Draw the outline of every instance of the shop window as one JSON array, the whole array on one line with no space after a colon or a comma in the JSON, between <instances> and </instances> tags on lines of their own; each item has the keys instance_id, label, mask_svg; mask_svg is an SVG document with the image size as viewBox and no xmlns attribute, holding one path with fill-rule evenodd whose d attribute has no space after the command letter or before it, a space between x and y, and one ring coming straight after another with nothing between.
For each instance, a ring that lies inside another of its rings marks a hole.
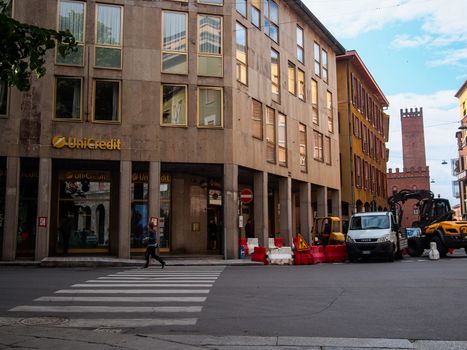
<instances>
[{"instance_id":1,"label":"shop window","mask_svg":"<svg viewBox=\"0 0 467 350\"><path fill-rule=\"evenodd\" d=\"M276 151L275 118L274 111L271 107L266 107L266 148L266 158L268 162L272 163L276 163Z\"/></svg>"},{"instance_id":2,"label":"shop window","mask_svg":"<svg viewBox=\"0 0 467 350\"><path fill-rule=\"evenodd\" d=\"M162 85L162 102L161 125L166 126L187 126L187 87L184 85Z\"/></svg>"},{"instance_id":3,"label":"shop window","mask_svg":"<svg viewBox=\"0 0 467 350\"><path fill-rule=\"evenodd\" d=\"M236 8L237 12L241 14L244 17L246 17L247 13L247 1L245 0L235 0Z\"/></svg>"},{"instance_id":4,"label":"shop window","mask_svg":"<svg viewBox=\"0 0 467 350\"><path fill-rule=\"evenodd\" d=\"M261 29L261 0L252 0L251 3L250 11L251 23L258 28Z\"/></svg>"},{"instance_id":5,"label":"shop window","mask_svg":"<svg viewBox=\"0 0 467 350\"><path fill-rule=\"evenodd\" d=\"M299 123L299 152L300 166L300 170L303 172L307 172L307 144L306 125Z\"/></svg>"},{"instance_id":6,"label":"shop window","mask_svg":"<svg viewBox=\"0 0 467 350\"><path fill-rule=\"evenodd\" d=\"M323 135L320 133L316 131L313 132L314 146L314 159L322 162L324 161L323 146Z\"/></svg>"},{"instance_id":7,"label":"shop window","mask_svg":"<svg viewBox=\"0 0 467 350\"><path fill-rule=\"evenodd\" d=\"M252 102L252 126L253 124L252 132L252 136L261 140L263 139L263 111L261 102L258 101L253 99Z\"/></svg>"},{"instance_id":8,"label":"shop window","mask_svg":"<svg viewBox=\"0 0 467 350\"><path fill-rule=\"evenodd\" d=\"M298 84L298 91L297 95L301 100L305 101L305 72L299 69L297 70Z\"/></svg>"},{"instance_id":9,"label":"shop window","mask_svg":"<svg viewBox=\"0 0 467 350\"><path fill-rule=\"evenodd\" d=\"M62 119L65 120L71 120L78 121L82 119L81 112L82 106L81 101L82 97L82 79L80 78L56 77L55 111L54 118L58 120Z\"/></svg>"},{"instance_id":10,"label":"shop window","mask_svg":"<svg viewBox=\"0 0 467 350\"><path fill-rule=\"evenodd\" d=\"M198 15L198 31L199 35L198 42L198 74L206 76L223 76L222 51L222 17L206 15Z\"/></svg>"},{"instance_id":11,"label":"shop window","mask_svg":"<svg viewBox=\"0 0 467 350\"><path fill-rule=\"evenodd\" d=\"M188 65L187 61L188 57L187 46L187 14L183 13L163 11L163 15L162 26L163 30L162 49L162 73L181 74L188 74Z\"/></svg>"},{"instance_id":12,"label":"shop window","mask_svg":"<svg viewBox=\"0 0 467 350\"><path fill-rule=\"evenodd\" d=\"M148 225L149 220L148 213L148 190L149 186L147 178L149 174L144 173L145 176L140 176L140 173L133 173L133 180L131 188L131 196L132 200L131 205L131 237L130 237L132 249L141 248L141 252L145 248L144 239L149 236ZM141 181L142 178L147 181Z\"/></svg>"},{"instance_id":13,"label":"shop window","mask_svg":"<svg viewBox=\"0 0 467 350\"><path fill-rule=\"evenodd\" d=\"M287 166L287 125L286 116L280 113L278 115L278 134L277 132L278 138L278 160L279 164L283 166Z\"/></svg>"},{"instance_id":14,"label":"shop window","mask_svg":"<svg viewBox=\"0 0 467 350\"><path fill-rule=\"evenodd\" d=\"M312 120L314 124L319 125L319 119L318 98L318 84L316 80L312 79L311 82L311 90L312 116Z\"/></svg>"},{"instance_id":15,"label":"shop window","mask_svg":"<svg viewBox=\"0 0 467 350\"><path fill-rule=\"evenodd\" d=\"M235 31L236 37L236 79L242 83L246 85L247 83L247 73L248 69L247 56L247 30L244 26L237 22L236 25L236 33Z\"/></svg>"},{"instance_id":16,"label":"shop window","mask_svg":"<svg viewBox=\"0 0 467 350\"><path fill-rule=\"evenodd\" d=\"M271 39L277 43L279 42L279 31L278 27L279 21L279 7L277 3L272 0L264 0L264 15L265 19L264 28L265 32Z\"/></svg>"},{"instance_id":17,"label":"shop window","mask_svg":"<svg viewBox=\"0 0 467 350\"><path fill-rule=\"evenodd\" d=\"M223 127L223 92L222 88L215 88L200 87L198 90L198 127Z\"/></svg>"},{"instance_id":18,"label":"shop window","mask_svg":"<svg viewBox=\"0 0 467 350\"><path fill-rule=\"evenodd\" d=\"M296 93L296 79L295 81L296 73L296 69L295 65L290 62L288 62L288 90L291 94L295 95Z\"/></svg>"},{"instance_id":19,"label":"shop window","mask_svg":"<svg viewBox=\"0 0 467 350\"><path fill-rule=\"evenodd\" d=\"M297 58L299 62L304 63L304 33L303 29L299 26L297 26L296 30L297 50Z\"/></svg>"},{"instance_id":20,"label":"shop window","mask_svg":"<svg viewBox=\"0 0 467 350\"><path fill-rule=\"evenodd\" d=\"M93 120L97 122L120 122L120 81L100 80L94 80L94 101Z\"/></svg>"},{"instance_id":21,"label":"shop window","mask_svg":"<svg viewBox=\"0 0 467 350\"><path fill-rule=\"evenodd\" d=\"M9 90L7 82L4 80L0 80L0 117L6 117L8 113L8 102Z\"/></svg>"},{"instance_id":22,"label":"shop window","mask_svg":"<svg viewBox=\"0 0 467 350\"><path fill-rule=\"evenodd\" d=\"M76 40L77 46L77 51L69 54L63 57L57 51L56 56L56 64L77 65L84 66L84 39L85 17L85 3L81 1L61 0L59 3L59 19L58 30L63 31L69 30Z\"/></svg>"},{"instance_id":23,"label":"shop window","mask_svg":"<svg viewBox=\"0 0 467 350\"><path fill-rule=\"evenodd\" d=\"M272 100L279 103L280 99L280 79L279 58L279 53L273 49L271 49L271 72L272 94Z\"/></svg>"},{"instance_id":24,"label":"shop window","mask_svg":"<svg viewBox=\"0 0 467 350\"><path fill-rule=\"evenodd\" d=\"M97 24L96 27L95 67L121 69L122 64L122 27L123 9L121 6L97 4L96 19Z\"/></svg>"},{"instance_id":25,"label":"shop window","mask_svg":"<svg viewBox=\"0 0 467 350\"><path fill-rule=\"evenodd\" d=\"M320 46L318 43L314 42L314 72L316 76L321 77L321 56L320 58L321 51Z\"/></svg>"}]
</instances>

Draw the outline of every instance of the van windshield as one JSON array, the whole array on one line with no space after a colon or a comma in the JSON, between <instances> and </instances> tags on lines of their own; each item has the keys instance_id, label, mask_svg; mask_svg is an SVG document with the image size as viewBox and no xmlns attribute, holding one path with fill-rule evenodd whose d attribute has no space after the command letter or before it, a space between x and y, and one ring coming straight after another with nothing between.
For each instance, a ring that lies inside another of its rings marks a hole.
<instances>
[{"instance_id":1,"label":"van windshield","mask_svg":"<svg viewBox=\"0 0 467 350\"><path fill-rule=\"evenodd\" d=\"M350 228L351 230L374 229L385 229L389 228L389 217L385 215L370 215L366 216L356 216L352 218Z\"/></svg>"}]
</instances>

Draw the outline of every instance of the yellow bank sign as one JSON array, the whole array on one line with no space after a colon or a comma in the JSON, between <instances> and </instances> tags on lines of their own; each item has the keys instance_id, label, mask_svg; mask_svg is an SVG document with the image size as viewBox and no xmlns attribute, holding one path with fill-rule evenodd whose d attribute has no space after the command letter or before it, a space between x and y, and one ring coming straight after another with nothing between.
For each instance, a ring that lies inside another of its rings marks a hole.
<instances>
[{"instance_id":1,"label":"yellow bank sign","mask_svg":"<svg viewBox=\"0 0 467 350\"><path fill-rule=\"evenodd\" d=\"M60 135L55 135L52 139L52 145L54 148L61 149L65 147L65 146L71 149L78 149L101 150L121 150L121 140L119 139L100 140L92 137L87 138L67 137Z\"/></svg>"}]
</instances>

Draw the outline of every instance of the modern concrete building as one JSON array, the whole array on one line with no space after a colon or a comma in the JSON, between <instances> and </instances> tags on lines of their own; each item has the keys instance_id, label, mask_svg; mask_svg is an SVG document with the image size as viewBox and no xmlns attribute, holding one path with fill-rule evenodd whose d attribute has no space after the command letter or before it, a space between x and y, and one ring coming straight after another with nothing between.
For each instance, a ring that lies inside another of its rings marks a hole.
<instances>
[{"instance_id":1,"label":"modern concrete building","mask_svg":"<svg viewBox=\"0 0 467 350\"><path fill-rule=\"evenodd\" d=\"M336 56L346 51L300 0L288 2L271 0L259 1L188 0L184 1L102 0L22 0L14 2L13 16L20 21L50 28L70 29L79 43L79 51L65 58L48 52L45 77L32 83L31 91L23 93L2 87L0 96L6 96L1 105L0 192L3 261L24 258L38 259L65 254L100 254L127 258L143 252L142 238L148 235L147 224L152 219L156 224L162 252L168 254L216 254L230 258L238 256L238 242L247 218L253 219L255 235L262 244L271 236L280 235L288 244L296 232L310 234L313 215L341 214L341 188L339 170L339 140L337 130L337 95ZM254 196L240 196L242 189L250 189Z\"/></svg>"},{"instance_id":2,"label":"modern concrete building","mask_svg":"<svg viewBox=\"0 0 467 350\"><path fill-rule=\"evenodd\" d=\"M366 66L356 51L347 51L346 53L337 57L338 99L341 170L342 200L342 207L343 217L346 221L352 213L366 211L380 211L387 208L386 183L386 169L388 152L386 148L386 142L388 141L389 117L383 110L390 104Z\"/></svg>"},{"instance_id":3,"label":"modern concrete building","mask_svg":"<svg viewBox=\"0 0 467 350\"><path fill-rule=\"evenodd\" d=\"M454 96L459 99L460 125L459 130L456 134L458 145L458 153L459 155L456 168L455 166L459 190L460 208L461 216L463 220L467 220L467 79Z\"/></svg>"}]
</instances>

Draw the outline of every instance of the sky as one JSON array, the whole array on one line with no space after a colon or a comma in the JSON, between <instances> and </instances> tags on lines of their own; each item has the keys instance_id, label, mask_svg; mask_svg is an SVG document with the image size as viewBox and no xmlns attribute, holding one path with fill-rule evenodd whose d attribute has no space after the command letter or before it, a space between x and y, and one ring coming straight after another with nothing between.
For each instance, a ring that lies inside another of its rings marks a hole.
<instances>
[{"instance_id":1,"label":"sky","mask_svg":"<svg viewBox=\"0 0 467 350\"><path fill-rule=\"evenodd\" d=\"M430 168L431 189L434 193L450 200L452 205L459 203L459 199L453 198L452 183L456 178L452 176L451 159L458 158L456 131L460 124L459 100L453 96L467 79L467 0L302 0L309 8L347 50L356 50L361 57L390 103L387 112L390 116L390 126L388 147L390 151L388 168L403 168L400 117L400 109L423 107L427 164ZM443 165L443 159L449 164Z\"/></svg>"}]
</instances>

